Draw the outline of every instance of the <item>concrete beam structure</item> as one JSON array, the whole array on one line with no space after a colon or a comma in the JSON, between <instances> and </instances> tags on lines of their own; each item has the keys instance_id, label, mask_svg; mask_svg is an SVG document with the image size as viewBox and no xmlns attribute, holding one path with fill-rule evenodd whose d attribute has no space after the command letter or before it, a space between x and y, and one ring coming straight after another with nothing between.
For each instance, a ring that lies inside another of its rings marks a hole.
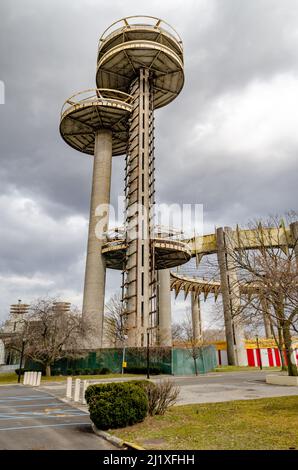
<instances>
[{"instance_id":1,"label":"concrete beam structure","mask_svg":"<svg viewBox=\"0 0 298 470\"><path fill-rule=\"evenodd\" d=\"M112 132L107 129L98 130L95 137L95 147L93 169L93 175L91 197L88 239L83 302L83 318L95 329L92 333L92 347L102 347L102 342L105 294L105 286L106 272L105 259L101 252L103 241L103 234L108 228L111 180L112 158Z\"/></svg>"},{"instance_id":2,"label":"concrete beam structure","mask_svg":"<svg viewBox=\"0 0 298 470\"><path fill-rule=\"evenodd\" d=\"M199 342L203 340L202 320L201 318L200 297L193 292L191 294L191 304L192 324L193 338L194 340Z\"/></svg>"},{"instance_id":3,"label":"concrete beam structure","mask_svg":"<svg viewBox=\"0 0 298 470\"><path fill-rule=\"evenodd\" d=\"M171 296L170 273L170 269L158 270L158 322L159 330L158 341L158 345L162 347L172 346L172 331L171 327L172 323L171 314Z\"/></svg>"}]
</instances>

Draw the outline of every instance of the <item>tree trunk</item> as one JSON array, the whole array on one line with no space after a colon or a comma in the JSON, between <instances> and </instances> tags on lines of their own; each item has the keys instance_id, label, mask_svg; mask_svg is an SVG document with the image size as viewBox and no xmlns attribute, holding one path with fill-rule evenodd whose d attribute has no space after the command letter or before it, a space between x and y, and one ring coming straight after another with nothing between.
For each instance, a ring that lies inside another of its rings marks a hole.
<instances>
[{"instance_id":1,"label":"tree trunk","mask_svg":"<svg viewBox=\"0 0 298 470\"><path fill-rule=\"evenodd\" d=\"M298 372L297 367L292 361L292 357L293 353L291 335L290 330L290 326L288 322L284 322L282 326L283 328L283 333L285 348L288 365L288 375L291 376L298 376Z\"/></svg>"},{"instance_id":2,"label":"tree trunk","mask_svg":"<svg viewBox=\"0 0 298 470\"><path fill-rule=\"evenodd\" d=\"M283 342L284 344L283 338L282 329L279 325L278 330L278 349L280 354L281 364L281 370L283 371L287 371L287 367L285 363L285 360L283 352Z\"/></svg>"},{"instance_id":3,"label":"tree trunk","mask_svg":"<svg viewBox=\"0 0 298 470\"><path fill-rule=\"evenodd\" d=\"M51 367L50 365L46 365L45 369L45 373L47 377L50 377L51 375Z\"/></svg>"}]
</instances>

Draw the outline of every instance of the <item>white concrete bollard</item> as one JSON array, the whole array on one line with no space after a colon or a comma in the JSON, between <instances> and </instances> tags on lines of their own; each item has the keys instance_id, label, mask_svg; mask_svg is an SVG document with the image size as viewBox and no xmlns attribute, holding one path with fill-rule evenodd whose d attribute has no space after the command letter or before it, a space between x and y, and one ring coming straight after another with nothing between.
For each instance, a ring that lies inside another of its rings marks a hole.
<instances>
[{"instance_id":1,"label":"white concrete bollard","mask_svg":"<svg viewBox=\"0 0 298 470\"><path fill-rule=\"evenodd\" d=\"M33 373L31 370L28 374L28 385L32 386L30 385L32 385Z\"/></svg>"},{"instance_id":2,"label":"white concrete bollard","mask_svg":"<svg viewBox=\"0 0 298 470\"><path fill-rule=\"evenodd\" d=\"M23 383L23 385L27 385L28 381L28 372L24 372Z\"/></svg>"},{"instance_id":3,"label":"white concrete bollard","mask_svg":"<svg viewBox=\"0 0 298 470\"><path fill-rule=\"evenodd\" d=\"M32 374L32 386L36 386L37 377L37 373L35 370Z\"/></svg>"},{"instance_id":4,"label":"white concrete bollard","mask_svg":"<svg viewBox=\"0 0 298 470\"><path fill-rule=\"evenodd\" d=\"M36 386L40 386L42 373L40 372L41 371L37 372L36 382Z\"/></svg>"},{"instance_id":5,"label":"white concrete bollard","mask_svg":"<svg viewBox=\"0 0 298 470\"><path fill-rule=\"evenodd\" d=\"M67 377L66 392L66 398L71 399L72 397L72 377Z\"/></svg>"},{"instance_id":6,"label":"white concrete bollard","mask_svg":"<svg viewBox=\"0 0 298 470\"><path fill-rule=\"evenodd\" d=\"M74 396L74 402L79 402L80 400L80 392L81 380L79 379L75 379L75 383Z\"/></svg>"},{"instance_id":7,"label":"white concrete bollard","mask_svg":"<svg viewBox=\"0 0 298 470\"><path fill-rule=\"evenodd\" d=\"M89 384L89 381L88 380L84 380L83 383L82 398L82 404L86 404L85 393L87 388Z\"/></svg>"}]
</instances>

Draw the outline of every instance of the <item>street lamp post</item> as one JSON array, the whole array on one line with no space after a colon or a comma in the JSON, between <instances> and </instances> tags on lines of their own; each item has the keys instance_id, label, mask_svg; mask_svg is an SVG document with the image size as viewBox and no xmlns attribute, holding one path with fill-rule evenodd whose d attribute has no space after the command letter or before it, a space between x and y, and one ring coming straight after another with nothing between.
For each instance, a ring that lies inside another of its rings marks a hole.
<instances>
[{"instance_id":1,"label":"street lamp post","mask_svg":"<svg viewBox=\"0 0 298 470\"><path fill-rule=\"evenodd\" d=\"M125 334L123 337L123 346L122 363L122 375L124 374L124 370L126 366L125 362L125 358L126 346L125 342L128 338L127 334L126 336Z\"/></svg>"},{"instance_id":2,"label":"street lamp post","mask_svg":"<svg viewBox=\"0 0 298 470\"><path fill-rule=\"evenodd\" d=\"M25 343L25 339L22 339L22 346L20 358L20 362L18 374L18 383L20 383L21 379L21 374L23 359L24 355Z\"/></svg>"},{"instance_id":3,"label":"street lamp post","mask_svg":"<svg viewBox=\"0 0 298 470\"><path fill-rule=\"evenodd\" d=\"M259 343L259 338L257 334L256 336L256 340L258 355L260 363L260 370L262 370L262 361L260 348Z\"/></svg>"},{"instance_id":4,"label":"street lamp post","mask_svg":"<svg viewBox=\"0 0 298 470\"><path fill-rule=\"evenodd\" d=\"M148 330L147 332L147 379L151 378L150 377L150 352L149 345L150 335Z\"/></svg>"}]
</instances>

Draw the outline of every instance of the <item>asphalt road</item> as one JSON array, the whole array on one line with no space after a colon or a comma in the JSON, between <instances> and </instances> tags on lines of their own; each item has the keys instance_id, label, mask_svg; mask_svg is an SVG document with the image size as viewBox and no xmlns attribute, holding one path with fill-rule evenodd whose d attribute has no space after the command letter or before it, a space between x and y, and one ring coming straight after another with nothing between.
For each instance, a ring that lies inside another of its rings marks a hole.
<instances>
[{"instance_id":1,"label":"asphalt road","mask_svg":"<svg viewBox=\"0 0 298 470\"><path fill-rule=\"evenodd\" d=\"M51 394L36 388L17 386L0 386L0 450L7 450L17 449L22 450L76 450L116 450L111 444L93 433L90 422L89 415L85 412L62 402Z\"/></svg>"}]
</instances>

